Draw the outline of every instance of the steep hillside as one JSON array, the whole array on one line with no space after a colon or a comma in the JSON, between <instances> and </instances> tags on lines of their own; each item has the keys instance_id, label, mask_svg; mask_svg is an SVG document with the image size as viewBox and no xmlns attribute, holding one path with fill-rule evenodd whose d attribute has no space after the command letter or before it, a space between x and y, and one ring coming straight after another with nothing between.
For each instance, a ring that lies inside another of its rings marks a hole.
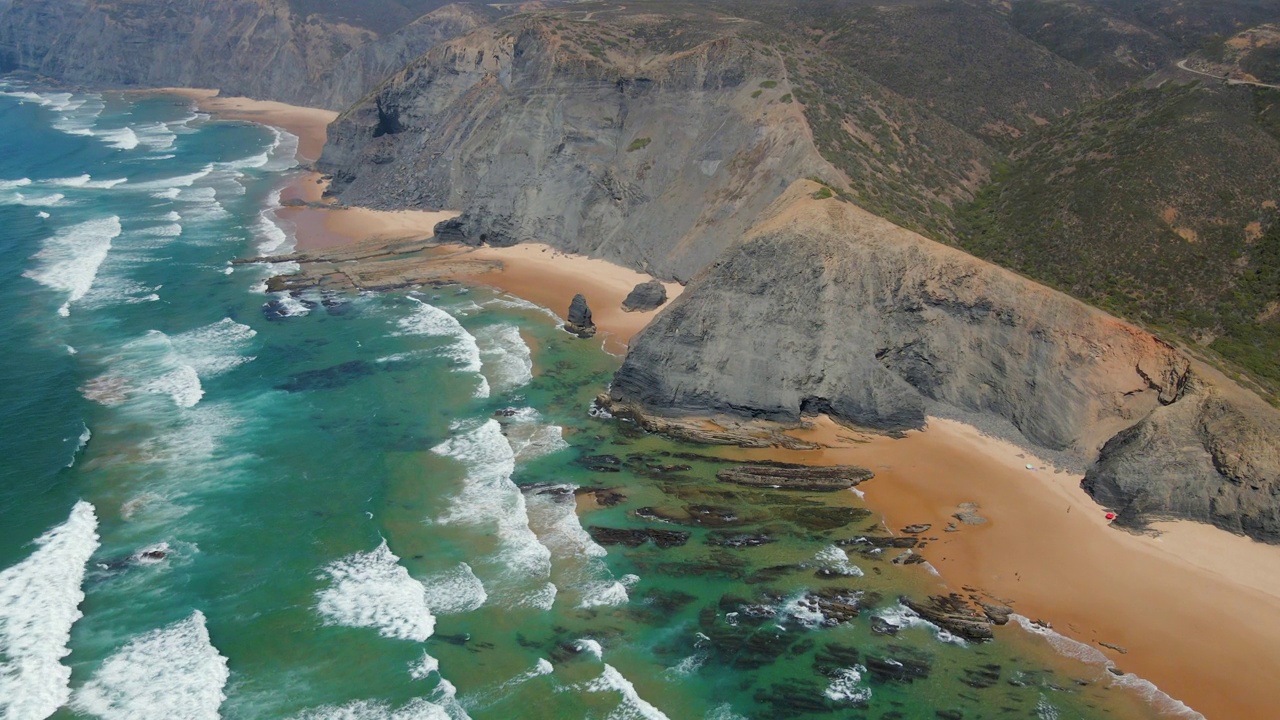
<instances>
[{"instance_id":1,"label":"steep hillside","mask_svg":"<svg viewBox=\"0 0 1280 720\"><path fill-rule=\"evenodd\" d=\"M391 46L371 49L347 59L353 49L376 44L378 34L365 25L384 26L389 16L402 17L408 10L391 0L362 3L359 13L349 13L364 24L352 24L335 16L303 13L285 0L42 0L15 0L0 6L0 70L25 70L72 83L101 87L216 86L228 94L279 100L298 104L340 108L364 95L377 82L402 65L401 58L421 52L454 29L460 32L470 29L462 13L447 13L440 21L424 20L395 35ZM329 80L338 69L344 73L338 82Z\"/></svg>"},{"instance_id":2,"label":"steep hillside","mask_svg":"<svg viewBox=\"0 0 1280 720\"><path fill-rule=\"evenodd\" d=\"M1055 120L1102 94L1103 89L1091 74L1023 36L994 5L980 2L926 0L922 2L876 4L834 3L841 11L825 13L811 8L792 24L843 65L862 73L971 134L1002 148L1029 130Z\"/></svg>"},{"instance_id":3,"label":"steep hillside","mask_svg":"<svg viewBox=\"0 0 1280 720\"><path fill-rule=\"evenodd\" d=\"M1280 343L1274 339L1280 290L1275 244L1277 208L1280 196L1280 142L1259 118L1276 112L1274 91L1169 82L1156 89L1133 89L1049 128L1018 149L1013 161L965 210L966 229L960 244L976 254L1149 325L1170 328L1218 351L1256 373L1280 382Z\"/></svg>"},{"instance_id":4,"label":"steep hillside","mask_svg":"<svg viewBox=\"0 0 1280 720\"><path fill-rule=\"evenodd\" d=\"M1279 413L1230 384L1219 386L1193 370L1189 360L1153 336L1057 292L892 225L838 199L814 200L812 184L801 181L779 200L759 225L686 288L634 341L610 391L615 407L667 416L720 414L792 421L820 411L850 424L893 430L922 426L926 413L952 408L1008 420L1026 441L1090 469L1091 486L1101 500L1126 511L1125 521L1135 526L1157 517L1191 517L1271 542L1280 542L1280 514L1272 495L1280 490Z\"/></svg>"}]
</instances>

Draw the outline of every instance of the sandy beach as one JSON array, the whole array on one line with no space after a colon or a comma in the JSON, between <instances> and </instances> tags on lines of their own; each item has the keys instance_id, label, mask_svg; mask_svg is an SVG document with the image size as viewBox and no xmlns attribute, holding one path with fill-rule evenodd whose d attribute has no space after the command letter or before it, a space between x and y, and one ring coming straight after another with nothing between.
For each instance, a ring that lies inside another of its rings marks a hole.
<instances>
[{"instance_id":1,"label":"sandy beach","mask_svg":"<svg viewBox=\"0 0 1280 720\"><path fill-rule=\"evenodd\" d=\"M1082 476L1056 470L1029 452L954 421L930 417L927 430L898 439L859 433L820 417L811 430L790 433L828 447L818 451L742 451L742 455L823 464L857 464L875 471L876 477L860 486L868 506L880 514L891 531L916 523L933 524L926 536L939 538L922 551L949 588L973 587L1008 602L1021 616L1049 621L1057 632L1100 650L1123 671L1136 674L1212 720L1274 717L1277 696L1272 683L1280 674L1280 627L1271 620L1280 616L1280 550L1200 523L1174 522L1156 524L1159 537L1141 536L1110 527L1102 509L1078 487ZM962 502L976 502L986 525L959 525L959 532L943 531ZM1123 647L1123 654L1099 643Z\"/></svg>"},{"instance_id":2,"label":"sandy beach","mask_svg":"<svg viewBox=\"0 0 1280 720\"><path fill-rule=\"evenodd\" d=\"M873 470L877 477L861 486L868 504L893 530L914 523L932 523L931 541L923 553L951 589L970 585L1009 602L1019 614L1052 622L1055 630L1104 652L1122 670L1139 675L1212 720L1273 717L1278 697L1272 685L1280 671L1280 567L1280 549L1191 522L1161 523L1159 537L1138 536L1109 527L1102 510L1079 487L1080 476L1056 470L1023 450L957 422L931 418L928 429L899 439L862 434L821 418L810 429L793 434L829 447L819 451L738 450L743 458L768 458L822 464L857 464ZM509 248L455 248L457 255L501 263L501 269L465 277L467 281L489 285L548 308L563 317L574 293L586 294L607 351L619 354L655 313L624 313L620 303L633 286L649 277L603 260L567 255L545 245L527 244ZM375 237L395 238L428 237L437 221L454 215L450 212L386 212L301 206L281 209L281 217L296 225L299 250L316 250ZM201 107L219 115L278 125L302 137L299 154L314 159L323 145L326 113L270 103L198 95L199 91L175 91L197 99ZM321 203L323 180L305 172L281 198ZM943 533L959 503L976 502L988 523ZM677 297L682 287L668 283L668 296ZM1124 653L1101 646L1103 642L1126 649Z\"/></svg>"}]
</instances>

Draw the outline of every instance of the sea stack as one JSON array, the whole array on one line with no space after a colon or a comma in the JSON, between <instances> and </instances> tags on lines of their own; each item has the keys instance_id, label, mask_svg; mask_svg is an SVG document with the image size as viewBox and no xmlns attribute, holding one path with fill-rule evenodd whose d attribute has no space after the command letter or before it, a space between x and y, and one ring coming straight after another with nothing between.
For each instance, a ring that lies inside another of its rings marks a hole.
<instances>
[{"instance_id":1,"label":"sea stack","mask_svg":"<svg viewBox=\"0 0 1280 720\"><path fill-rule=\"evenodd\" d=\"M665 286L659 280L651 280L647 282L637 284L624 300L622 304L622 309L627 312L646 312L656 309L664 304L668 300Z\"/></svg>"},{"instance_id":2,"label":"sea stack","mask_svg":"<svg viewBox=\"0 0 1280 720\"><path fill-rule=\"evenodd\" d=\"M575 295L570 305L566 322L564 326L565 330L576 335L580 338L586 339L595 335L596 327L592 319L592 314L584 295L580 293Z\"/></svg>"}]
</instances>

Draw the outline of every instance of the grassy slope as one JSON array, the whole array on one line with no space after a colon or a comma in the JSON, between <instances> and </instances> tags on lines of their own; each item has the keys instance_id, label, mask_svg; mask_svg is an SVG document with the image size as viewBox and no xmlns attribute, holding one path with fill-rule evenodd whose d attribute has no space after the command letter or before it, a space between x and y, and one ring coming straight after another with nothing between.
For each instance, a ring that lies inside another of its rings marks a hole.
<instances>
[{"instance_id":1,"label":"grassy slope","mask_svg":"<svg viewBox=\"0 0 1280 720\"><path fill-rule=\"evenodd\" d=\"M1268 123L1277 99L1275 92L1194 84L1129 90L1032 137L962 213L961 245L973 253L1019 271L1121 315L1204 343L1276 387L1280 387L1280 319L1268 312L1269 303L1280 301L1275 202L1280 201L1280 137Z\"/></svg>"}]
</instances>

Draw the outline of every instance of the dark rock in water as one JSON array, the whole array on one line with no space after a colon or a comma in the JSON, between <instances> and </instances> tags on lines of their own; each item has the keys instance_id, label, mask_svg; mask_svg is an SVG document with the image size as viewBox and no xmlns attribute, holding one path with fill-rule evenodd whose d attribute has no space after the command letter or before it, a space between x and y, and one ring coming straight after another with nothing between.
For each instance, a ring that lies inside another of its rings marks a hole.
<instances>
[{"instance_id":1,"label":"dark rock in water","mask_svg":"<svg viewBox=\"0 0 1280 720\"><path fill-rule=\"evenodd\" d=\"M141 552L138 557L141 559L146 561L157 562L166 558L167 554L164 550L156 549L152 549Z\"/></svg>"},{"instance_id":2,"label":"dark rock in water","mask_svg":"<svg viewBox=\"0 0 1280 720\"><path fill-rule=\"evenodd\" d=\"M810 592L798 601L799 606L807 611L820 614L823 618L821 624L829 627L845 623L850 621L858 616L863 596L862 592L833 588L824 589Z\"/></svg>"},{"instance_id":3,"label":"dark rock in water","mask_svg":"<svg viewBox=\"0 0 1280 720\"><path fill-rule=\"evenodd\" d=\"M990 625L981 614L977 612L958 594L953 593L949 595L933 595L923 602L914 601L909 598L902 598L902 603L923 618L952 633L968 640L976 641L989 640L993 635Z\"/></svg>"},{"instance_id":4,"label":"dark rock in water","mask_svg":"<svg viewBox=\"0 0 1280 720\"><path fill-rule=\"evenodd\" d=\"M833 705L824 694L823 688L810 682L792 679L771 685L766 689L757 690L752 697L756 703L769 706L772 711L770 717L783 718L821 714L826 715L832 713Z\"/></svg>"},{"instance_id":5,"label":"dark rock in water","mask_svg":"<svg viewBox=\"0 0 1280 720\"><path fill-rule=\"evenodd\" d=\"M612 507L626 500L626 495L615 488L586 488L580 487L574 490L575 495L592 495L596 503L603 507Z\"/></svg>"},{"instance_id":6,"label":"dark rock in water","mask_svg":"<svg viewBox=\"0 0 1280 720\"><path fill-rule=\"evenodd\" d=\"M914 548L920 540L915 537L871 536L860 536L854 539L837 541L837 545L846 546L867 545L876 548Z\"/></svg>"},{"instance_id":7,"label":"dark rock in water","mask_svg":"<svg viewBox=\"0 0 1280 720\"><path fill-rule=\"evenodd\" d=\"M803 568L801 565L778 565L764 568L756 571L745 578L744 583L751 585L762 584L775 582L788 574L795 572Z\"/></svg>"},{"instance_id":8,"label":"dark rock in water","mask_svg":"<svg viewBox=\"0 0 1280 720\"><path fill-rule=\"evenodd\" d=\"M579 457L575 462L580 465L594 472L613 473L620 472L621 468L622 462L617 456L604 454L606 455L591 455Z\"/></svg>"},{"instance_id":9,"label":"dark rock in water","mask_svg":"<svg viewBox=\"0 0 1280 720\"><path fill-rule=\"evenodd\" d=\"M611 528L596 526L589 526L588 532L596 542L602 545L623 545L629 547L638 547L648 541L652 541L656 546L663 549L681 546L687 543L691 533L680 531L653 529L633 529Z\"/></svg>"},{"instance_id":10,"label":"dark rock in water","mask_svg":"<svg viewBox=\"0 0 1280 720\"><path fill-rule=\"evenodd\" d=\"M892 645L888 648L895 653L892 657L881 657L867 654L863 663L870 673L872 681L880 683L894 682L903 683L911 683L918 679L924 679L928 677L931 669L927 662L915 652L903 646Z\"/></svg>"},{"instance_id":11,"label":"dark rock in water","mask_svg":"<svg viewBox=\"0 0 1280 720\"><path fill-rule=\"evenodd\" d=\"M519 411L517 408L508 407L497 410L493 413L495 417L508 418L516 416Z\"/></svg>"},{"instance_id":12,"label":"dark rock in water","mask_svg":"<svg viewBox=\"0 0 1280 720\"><path fill-rule=\"evenodd\" d=\"M321 369L306 371L292 375L283 383L279 384L275 388L291 392L335 388L349 383L374 373L375 369L370 363L362 360L356 360Z\"/></svg>"},{"instance_id":13,"label":"dark rock in water","mask_svg":"<svg viewBox=\"0 0 1280 720\"><path fill-rule=\"evenodd\" d=\"M1008 606L984 602L979 604L988 619L995 625L1004 625L1008 623L1010 617L1014 610Z\"/></svg>"},{"instance_id":14,"label":"dark rock in water","mask_svg":"<svg viewBox=\"0 0 1280 720\"><path fill-rule=\"evenodd\" d=\"M976 668L965 668L961 678L961 682L976 689L985 689L995 686L1000 681L1001 666L994 664L985 664Z\"/></svg>"},{"instance_id":15,"label":"dark rock in water","mask_svg":"<svg viewBox=\"0 0 1280 720\"><path fill-rule=\"evenodd\" d=\"M925 523L919 523L917 524L908 525L900 530L905 534L917 534L927 532L932 527L931 524Z\"/></svg>"},{"instance_id":16,"label":"dark rock in water","mask_svg":"<svg viewBox=\"0 0 1280 720\"><path fill-rule=\"evenodd\" d=\"M266 320L276 320L285 318L291 316L285 304L278 300L272 299L262 305L262 312Z\"/></svg>"},{"instance_id":17,"label":"dark rock in water","mask_svg":"<svg viewBox=\"0 0 1280 720\"><path fill-rule=\"evenodd\" d=\"M859 664L860 654L857 648L833 643L825 646L815 654L813 665L814 669L821 674L829 676L839 671Z\"/></svg>"},{"instance_id":18,"label":"dark rock in water","mask_svg":"<svg viewBox=\"0 0 1280 720\"><path fill-rule=\"evenodd\" d=\"M667 294L665 286L659 280L652 280L644 283L637 284L624 300L622 304L623 310L627 312L643 312L653 310L664 304L667 300Z\"/></svg>"},{"instance_id":19,"label":"dark rock in water","mask_svg":"<svg viewBox=\"0 0 1280 720\"><path fill-rule=\"evenodd\" d=\"M596 327L592 319L592 314L584 295L578 293L572 300L564 327L568 331L584 339L592 337L596 332Z\"/></svg>"},{"instance_id":20,"label":"dark rock in water","mask_svg":"<svg viewBox=\"0 0 1280 720\"><path fill-rule=\"evenodd\" d=\"M963 720L964 716L962 711L958 710L951 709L947 710L935 710L935 717L939 720Z\"/></svg>"},{"instance_id":21,"label":"dark rock in water","mask_svg":"<svg viewBox=\"0 0 1280 720\"><path fill-rule=\"evenodd\" d=\"M717 472L717 478L722 481L752 487L761 487L818 492L828 492L848 489L875 476L871 471L853 466L814 467L802 465L780 464L752 464L723 469Z\"/></svg>"},{"instance_id":22,"label":"dark rock in water","mask_svg":"<svg viewBox=\"0 0 1280 720\"><path fill-rule=\"evenodd\" d=\"M744 533L733 534L721 532L713 532L707 536L706 544L717 547L722 547L736 549L759 547L774 542L774 538L766 534L756 534Z\"/></svg>"},{"instance_id":23,"label":"dark rock in water","mask_svg":"<svg viewBox=\"0 0 1280 720\"><path fill-rule=\"evenodd\" d=\"M879 616L872 616L870 623L873 633L888 635L895 635L901 627Z\"/></svg>"},{"instance_id":24,"label":"dark rock in water","mask_svg":"<svg viewBox=\"0 0 1280 720\"><path fill-rule=\"evenodd\" d=\"M779 515L784 519L811 531L827 531L837 529L865 519L871 515L870 511L863 508L834 506L819 506L817 507L788 507L781 510Z\"/></svg>"}]
</instances>

